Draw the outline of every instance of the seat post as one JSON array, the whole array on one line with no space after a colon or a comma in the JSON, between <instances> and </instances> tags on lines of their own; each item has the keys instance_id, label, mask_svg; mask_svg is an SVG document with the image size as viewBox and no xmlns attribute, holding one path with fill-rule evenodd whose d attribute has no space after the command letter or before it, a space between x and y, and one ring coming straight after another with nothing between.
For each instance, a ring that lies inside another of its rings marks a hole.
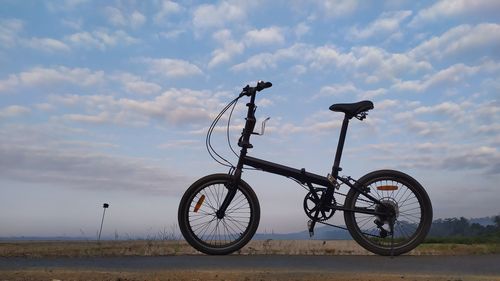
<instances>
[{"instance_id":1,"label":"seat post","mask_svg":"<svg viewBox=\"0 0 500 281\"><path fill-rule=\"evenodd\" d=\"M344 145L345 140L349 121L347 114L346 113L343 121L338 144L335 156L334 165L333 163L332 171L331 175L335 178L339 177L338 176L338 172L342 170L340 167L340 162Z\"/></svg>"}]
</instances>

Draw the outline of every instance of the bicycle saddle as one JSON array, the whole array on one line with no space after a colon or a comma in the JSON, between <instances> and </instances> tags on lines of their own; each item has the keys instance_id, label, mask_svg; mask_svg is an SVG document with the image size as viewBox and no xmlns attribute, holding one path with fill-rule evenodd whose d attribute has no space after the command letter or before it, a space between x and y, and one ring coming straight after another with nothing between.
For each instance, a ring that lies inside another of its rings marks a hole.
<instances>
[{"instance_id":1,"label":"bicycle saddle","mask_svg":"<svg viewBox=\"0 0 500 281\"><path fill-rule=\"evenodd\" d=\"M365 101L361 101L356 103L350 103L334 104L329 107L329 109L335 112L342 112L346 114L349 118L351 118L363 112L365 112L374 108L373 102L366 100Z\"/></svg>"}]
</instances>

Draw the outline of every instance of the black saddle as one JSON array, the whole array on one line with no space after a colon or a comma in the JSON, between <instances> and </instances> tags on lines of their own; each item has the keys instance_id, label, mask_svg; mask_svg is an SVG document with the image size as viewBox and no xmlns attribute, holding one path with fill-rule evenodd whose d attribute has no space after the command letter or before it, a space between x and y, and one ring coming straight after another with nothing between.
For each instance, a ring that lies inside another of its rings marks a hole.
<instances>
[{"instance_id":1,"label":"black saddle","mask_svg":"<svg viewBox=\"0 0 500 281\"><path fill-rule=\"evenodd\" d=\"M366 100L365 101L361 101L356 103L350 103L334 104L329 107L330 110L337 112L342 112L346 114L349 119L363 112L365 112L374 108L373 102Z\"/></svg>"}]
</instances>

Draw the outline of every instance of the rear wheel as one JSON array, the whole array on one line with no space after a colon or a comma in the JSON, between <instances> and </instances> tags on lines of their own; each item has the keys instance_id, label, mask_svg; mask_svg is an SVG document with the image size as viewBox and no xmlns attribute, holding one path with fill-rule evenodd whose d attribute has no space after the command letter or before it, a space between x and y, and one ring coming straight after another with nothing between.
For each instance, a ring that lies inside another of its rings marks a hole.
<instances>
[{"instance_id":1,"label":"rear wheel","mask_svg":"<svg viewBox=\"0 0 500 281\"><path fill-rule=\"evenodd\" d=\"M227 174L214 174L202 178L191 185L187 190L181 200L178 212L178 219L181 232L188 243L196 249L206 254L219 255L229 254L240 249L247 244L256 232L260 218L260 208L258 200L254 192L247 183L241 180L234 197L227 209L224 217L220 219L216 214L228 192L228 188L231 181L231 176Z\"/></svg>"},{"instance_id":2,"label":"rear wheel","mask_svg":"<svg viewBox=\"0 0 500 281\"><path fill-rule=\"evenodd\" d=\"M432 208L430 200L425 190L415 179L401 172L389 170L380 170L368 174L359 179L359 186L369 188L369 194L379 200L383 204L376 204L355 189L351 189L346 196L345 207L351 209L367 209L379 212L388 212L394 215L377 215L348 211L343 212L347 228L354 239L367 250L380 255L399 255L412 250L424 240L430 228L432 221Z\"/></svg>"}]
</instances>

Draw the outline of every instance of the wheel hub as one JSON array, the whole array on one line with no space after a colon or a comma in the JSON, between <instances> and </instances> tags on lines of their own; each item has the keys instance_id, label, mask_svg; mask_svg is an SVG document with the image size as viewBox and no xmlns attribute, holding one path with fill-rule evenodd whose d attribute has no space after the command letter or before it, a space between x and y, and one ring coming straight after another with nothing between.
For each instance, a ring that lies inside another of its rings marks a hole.
<instances>
[{"instance_id":1,"label":"wheel hub","mask_svg":"<svg viewBox=\"0 0 500 281\"><path fill-rule=\"evenodd\" d=\"M376 206L375 211L383 213L387 213L387 215L379 215L377 216L379 221L383 224L389 224L392 218L395 221L399 216L399 208L397 202L392 198L386 197L388 198L383 198L380 200L382 204Z\"/></svg>"}]
</instances>

